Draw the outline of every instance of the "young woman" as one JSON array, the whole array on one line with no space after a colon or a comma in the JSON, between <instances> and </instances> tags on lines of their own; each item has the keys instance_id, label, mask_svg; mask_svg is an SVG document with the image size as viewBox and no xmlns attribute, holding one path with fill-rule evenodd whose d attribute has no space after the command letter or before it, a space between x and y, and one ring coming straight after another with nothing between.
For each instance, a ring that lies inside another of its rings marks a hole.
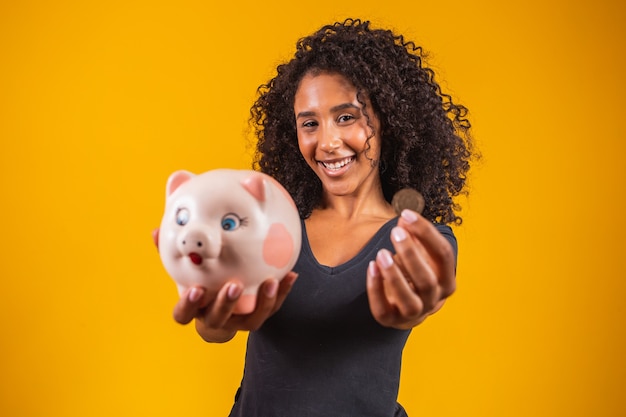
<instances>
[{"instance_id":1,"label":"young woman","mask_svg":"<svg viewBox=\"0 0 626 417\"><path fill-rule=\"evenodd\" d=\"M402 351L411 329L438 310L455 289L456 241L448 223L461 223L453 198L464 191L466 176L473 154L466 109L441 92L432 71L424 66L422 51L389 30L372 29L369 23L351 19L324 27L298 42L294 58L277 68L277 75L259 89L259 96L250 113L258 138L255 167L279 180L292 195L302 216L303 245L296 267L282 281L267 280L259 291L256 311L244 316L232 314L243 287L234 279L215 294L198 287L186 291L174 309L174 318L182 324L195 320L198 333L208 342L226 342L240 330L249 330L245 370L231 416L389 416L407 415L397 401ZM421 191L426 204L422 215L406 209L398 217L390 203L395 192L406 187Z\"/></svg>"}]
</instances>

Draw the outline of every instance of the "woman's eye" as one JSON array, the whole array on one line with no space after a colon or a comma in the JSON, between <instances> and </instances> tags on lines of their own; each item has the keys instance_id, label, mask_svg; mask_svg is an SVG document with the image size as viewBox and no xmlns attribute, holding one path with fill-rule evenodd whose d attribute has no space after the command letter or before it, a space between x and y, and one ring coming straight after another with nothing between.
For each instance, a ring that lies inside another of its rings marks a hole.
<instances>
[{"instance_id":1,"label":"woman's eye","mask_svg":"<svg viewBox=\"0 0 626 417\"><path fill-rule=\"evenodd\" d=\"M339 122L346 122L354 119L356 118L352 115L350 114L347 114L339 116L338 121Z\"/></svg>"},{"instance_id":2,"label":"woman's eye","mask_svg":"<svg viewBox=\"0 0 626 417\"><path fill-rule=\"evenodd\" d=\"M189 213L188 209L184 208L181 208L177 210L176 215L176 222L178 225L183 226L187 224L189 220Z\"/></svg>"},{"instance_id":3,"label":"woman's eye","mask_svg":"<svg viewBox=\"0 0 626 417\"><path fill-rule=\"evenodd\" d=\"M231 231L235 230L239 228L241 224L241 220L237 215L233 214L229 214L225 216L224 216L221 222L221 226L223 230L227 231Z\"/></svg>"},{"instance_id":4,"label":"woman's eye","mask_svg":"<svg viewBox=\"0 0 626 417\"><path fill-rule=\"evenodd\" d=\"M311 128L317 126L317 122L313 121L307 121L302 124L302 127L307 128Z\"/></svg>"}]
</instances>

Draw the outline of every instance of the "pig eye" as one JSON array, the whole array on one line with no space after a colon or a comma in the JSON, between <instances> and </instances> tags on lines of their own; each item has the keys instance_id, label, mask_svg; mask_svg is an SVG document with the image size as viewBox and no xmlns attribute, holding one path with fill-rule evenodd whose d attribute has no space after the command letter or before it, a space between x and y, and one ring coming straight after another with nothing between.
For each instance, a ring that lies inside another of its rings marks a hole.
<instances>
[{"instance_id":1,"label":"pig eye","mask_svg":"<svg viewBox=\"0 0 626 417\"><path fill-rule=\"evenodd\" d=\"M185 208L180 208L176 213L176 223L181 226L183 226L188 223L189 219L189 211Z\"/></svg>"},{"instance_id":2,"label":"pig eye","mask_svg":"<svg viewBox=\"0 0 626 417\"><path fill-rule=\"evenodd\" d=\"M242 225L243 221L240 217L233 213L231 213L224 216L221 222L221 226L223 230L228 231L232 231L237 229Z\"/></svg>"}]
</instances>

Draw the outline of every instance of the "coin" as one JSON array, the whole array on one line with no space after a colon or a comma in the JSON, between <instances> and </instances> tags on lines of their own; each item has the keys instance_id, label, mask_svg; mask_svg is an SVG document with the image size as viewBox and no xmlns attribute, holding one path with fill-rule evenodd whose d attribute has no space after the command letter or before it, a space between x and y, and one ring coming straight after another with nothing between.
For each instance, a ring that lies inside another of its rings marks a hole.
<instances>
[{"instance_id":1,"label":"coin","mask_svg":"<svg viewBox=\"0 0 626 417\"><path fill-rule=\"evenodd\" d=\"M404 188L395 193L392 199L392 205L394 209L399 216L403 209L409 209L421 214L425 206L425 202L424 198L421 193L414 189L408 188Z\"/></svg>"}]
</instances>

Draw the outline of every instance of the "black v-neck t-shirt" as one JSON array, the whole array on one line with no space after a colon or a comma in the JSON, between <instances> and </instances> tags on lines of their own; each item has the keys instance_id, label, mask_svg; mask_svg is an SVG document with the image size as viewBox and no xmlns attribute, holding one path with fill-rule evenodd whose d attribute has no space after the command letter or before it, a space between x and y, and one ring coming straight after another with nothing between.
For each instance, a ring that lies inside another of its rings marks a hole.
<instances>
[{"instance_id":1,"label":"black v-neck t-shirt","mask_svg":"<svg viewBox=\"0 0 626 417\"><path fill-rule=\"evenodd\" d=\"M330 267L319 264L313 255L304 226L301 252L294 269L299 275L290 293L279 311L267 320L259 330L249 333L243 379L230 417L382 417L405 416L404 410L397 402L402 352L410 331L383 327L375 321L370 311L366 288L366 271L369 263L380 249L385 248L394 252L389 236L398 219L394 218L383 225L354 258L336 267ZM441 233L450 241L456 254L456 240L449 226L437 225Z\"/></svg>"}]
</instances>

